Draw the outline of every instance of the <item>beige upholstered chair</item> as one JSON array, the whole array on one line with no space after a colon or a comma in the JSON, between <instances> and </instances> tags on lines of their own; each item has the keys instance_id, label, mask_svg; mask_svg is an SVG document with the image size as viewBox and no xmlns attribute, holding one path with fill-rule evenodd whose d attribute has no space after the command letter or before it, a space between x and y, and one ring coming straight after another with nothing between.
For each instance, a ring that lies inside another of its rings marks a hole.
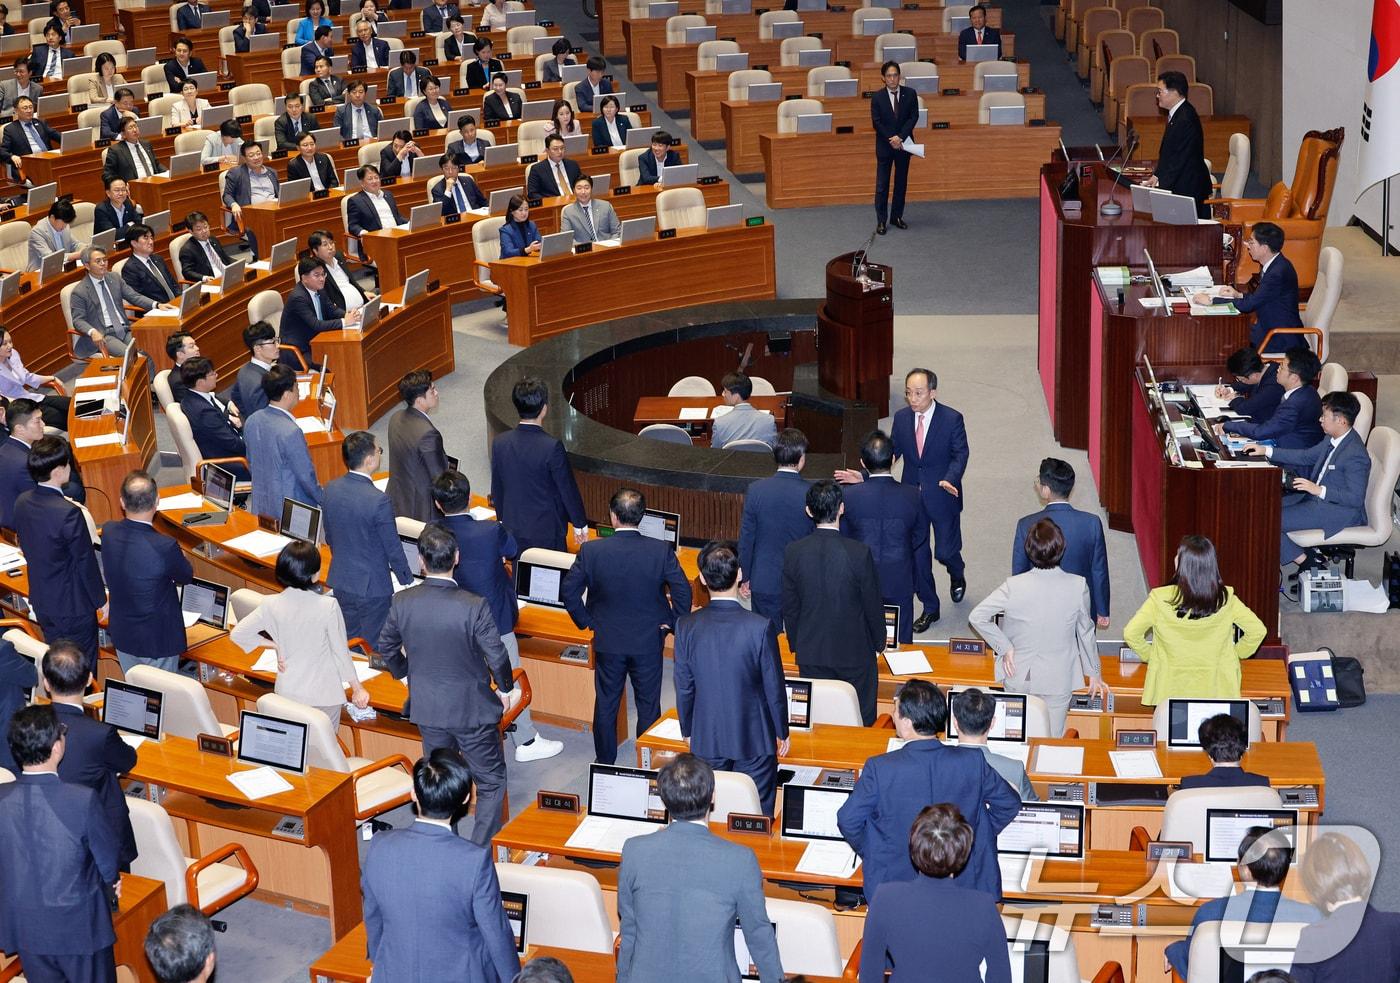
<instances>
[{"instance_id":1,"label":"beige upholstered chair","mask_svg":"<svg viewBox=\"0 0 1400 983\"><path fill-rule=\"evenodd\" d=\"M772 72L755 68L731 72L727 80L727 98L732 101L739 100L745 100L749 97L747 90L750 85L768 83L772 81Z\"/></svg>"},{"instance_id":2,"label":"beige upholstered chair","mask_svg":"<svg viewBox=\"0 0 1400 983\"><path fill-rule=\"evenodd\" d=\"M137 665L126 674L126 679L130 684L160 691L163 695L163 726L166 733L194 740L201 733L224 736L234 735L237 729L220 723L215 716L206 691L196 679L147 665ZM171 415L180 413L177 405L171 408Z\"/></svg>"},{"instance_id":3,"label":"beige upholstered chair","mask_svg":"<svg viewBox=\"0 0 1400 983\"><path fill-rule=\"evenodd\" d=\"M657 226L658 230L673 229L704 228L706 220L706 206L703 193L698 188L688 187L663 190L657 196L656 204Z\"/></svg>"},{"instance_id":4,"label":"beige upholstered chair","mask_svg":"<svg viewBox=\"0 0 1400 983\"><path fill-rule=\"evenodd\" d=\"M770 10L759 15L759 40L764 41L771 41L773 37L773 24L780 22L796 22L801 20L801 16L797 11L779 10Z\"/></svg>"},{"instance_id":5,"label":"beige upholstered chair","mask_svg":"<svg viewBox=\"0 0 1400 983\"><path fill-rule=\"evenodd\" d=\"M500 259L499 231L505 220L504 216L494 216L477 221L472 227L474 284L481 290L498 296L504 291L490 279L489 263Z\"/></svg>"},{"instance_id":6,"label":"beige upholstered chair","mask_svg":"<svg viewBox=\"0 0 1400 983\"><path fill-rule=\"evenodd\" d=\"M979 123L986 124L990 121L990 108L995 107L1025 107L1025 98L1020 92L987 92L982 94L979 100Z\"/></svg>"},{"instance_id":7,"label":"beige upholstered chair","mask_svg":"<svg viewBox=\"0 0 1400 983\"><path fill-rule=\"evenodd\" d=\"M712 381L702 376L686 376L674 383L668 392L668 397L716 397L716 391Z\"/></svg>"},{"instance_id":8,"label":"beige upholstered chair","mask_svg":"<svg viewBox=\"0 0 1400 983\"><path fill-rule=\"evenodd\" d=\"M685 42L687 28L707 26L705 16L698 14L678 14L668 18L666 22L666 43L671 44L681 44Z\"/></svg>"},{"instance_id":9,"label":"beige upholstered chair","mask_svg":"<svg viewBox=\"0 0 1400 983\"><path fill-rule=\"evenodd\" d=\"M703 71L716 70L716 57L721 54L728 54L739 53L741 49L737 41L720 40L704 41L697 48L697 70Z\"/></svg>"},{"instance_id":10,"label":"beige upholstered chair","mask_svg":"<svg viewBox=\"0 0 1400 983\"><path fill-rule=\"evenodd\" d=\"M852 71L844 66L831 65L814 67L807 72L806 95L810 98L819 99L825 97L825 83L829 80L842 80L852 78Z\"/></svg>"},{"instance_id":11,"label":"beige upholstered chair","mask_svg":"<svg viewBox=\"0 0 1400 983\"><path fill-rule=\"evenodd\" d=\"M803 50L820 50L823 45L822 39L806 36L791 38L786 38L781 41L780 48L780 65L789 67L797 66L799 62L799 52Z\"/></svg>"},{"instance_id":12,"label":"beige upholstered chair","mask_svg":"<svg viewBox=\"0 0 1400 983\"><path fill-rule=\"evenodd\" d=\"M1229 142L1229 159L1221 182L1220 191L1221 196L1227 198L1239 198L1243 195L1247 180L1251 162L1251 140L1245 133L1233 133Z\"/></svg>"},{"instance_id":13,"label":"beige upholstered chair","mask_svg":"<svg viewBox=\"0 0 1400 983\"><path fill-rule=\"evenodd\" d=\"M892 47L904 47L915 48L917 58L917 39L913 34L898 32L889 32L878 36L875 41L874 48L874 60L879 63L886 61L885 49Z\"/></svg>"},{"instance_id":14,"label":"beige upholstered chair","mask_svg":"<svg viewBox=\"0 0 1400 983\"><path fill-rule=\"evenodd\" d=\"M802 98L786 100L778 104L776 117L778 133L795 133L797 126L797 118L802 115L819 114L824 111L822 102L817 99Z\"/></svg>"},{"instance_id":15,"label":"beige upholstered chair","mask_svg":"<svg viewBox=\"0 0 1400 983\"><path fill-rule=\"evenodd\" d=\"M1289 538L1301 548L1319 548L1331 558L1341 560L1347 577L1353 577L1356 549L1384 547L1394 527L1391 518L1391 503L1395 487L1400 477L1400 433L1389 427L1372 427L1366 445L1371 457L1371 466L1366 495L1367 525L1343 528L1333 536L1326 536L1321 528L1288 533Z\"/></svg>"}]
</instances>

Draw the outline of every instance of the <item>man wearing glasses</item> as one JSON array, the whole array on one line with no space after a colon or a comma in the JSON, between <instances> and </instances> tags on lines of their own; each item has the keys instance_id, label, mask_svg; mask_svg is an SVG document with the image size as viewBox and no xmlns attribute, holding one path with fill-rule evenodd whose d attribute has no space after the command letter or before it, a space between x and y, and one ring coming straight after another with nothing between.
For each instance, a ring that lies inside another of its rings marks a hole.
<instances>
[{"instance_id":1,"label":"man wearing glasses","mask_svg":"<svg viewBox=\"0 0 1400 983\"><path fill-rule=\"evenodd\" d=\"M315 258L303 258L298 265L299 283L290 293L284 306L281 323L281 333L286 342L298 350L307 366L319 368L312 358L311 341L315 335L324 331L337 331L347 326L357 326L360 321L362 309L347 313L334 304L325 290L327 274L325 266ZM293 362L287 362L294 368L301 368Z\"/></svg>"},{"instance_id":2,"label":"man wearing glasses","mask_svg":"<svg viewBox=\"0 0 1400 983\"><path fill-rule=\"evenodd\" d=\"M258 321L243 330L243 340L250 353L250 361L239 369L230 397L239 412L241 418L246 420L254 412L268 405L268 399L262 387L262 380L278 360L279 350L279 340L275 329L266 321Z\"/></svg>"}]
</instances>

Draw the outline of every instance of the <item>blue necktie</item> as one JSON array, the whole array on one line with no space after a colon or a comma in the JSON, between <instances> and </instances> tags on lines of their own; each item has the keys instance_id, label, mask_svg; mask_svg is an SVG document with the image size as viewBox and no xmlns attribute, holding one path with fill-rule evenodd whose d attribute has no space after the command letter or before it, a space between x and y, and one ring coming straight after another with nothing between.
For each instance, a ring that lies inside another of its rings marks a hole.
<instances>
[{"instance_id":1,"label":"blue necktie","mask_svg":"<svg viewBox=\"0 0 1400 983\"><path fill-rule=\"evenodd\" d=\"M314 307L317 319L322 321L323 317L318 292L310 292Z\"/></svg>"},{"instance_id":2,"label":"blue necktie","mask_svg":"<svg viewBox=\"0 0 1400 983\"><path fill-rule=\"evenodd\" d=\"M457 204L457 209L459 213L465 212L466 206L460 182L455 185L454 191Z\"/></svg>"}]
</instances>

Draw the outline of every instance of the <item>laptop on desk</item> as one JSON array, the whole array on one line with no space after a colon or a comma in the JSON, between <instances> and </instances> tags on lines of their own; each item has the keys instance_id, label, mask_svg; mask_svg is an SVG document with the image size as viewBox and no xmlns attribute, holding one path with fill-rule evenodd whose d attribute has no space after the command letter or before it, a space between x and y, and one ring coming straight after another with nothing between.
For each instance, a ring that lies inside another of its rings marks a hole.
<instances>
[{"instance_id":1,"label":"laptop on desk","mask_svg":"<svg viewBox=\"0 0 1400 983\"><path fill-rule=\"evenodd\" d=\"M104 685L102 720L121 732L150 740L159 741L162 735L163 695L160 691L143 688L109 678Z\"/></svg>"},{"instance_id":2,"label":"laptop on desk","mask_svg":"<svg viewBox=\"0 0 1400 983\"><path fill-rule=\"evenodd\" d=\"M662 188L673 188L696 184L698 180L698 164L689 163L669 166L663 165L660 169L659 178Z\"/></svg>"},{"instance_id":3,"label":"laptop on desk","mask_svg":"<svg viewBox=\"0 0 1400 983\"><path fill-rule=\"evenodd\" d=\"M562 581L573 561L573 555L565 562L562 554L557 554L553 551L542 551L544 555L527 550L515 564L516 595L520 602L562 609L564 605L561 592Z\"/></svg>"},{"instance_id":4,"label":"laptop on desk","mask_svg":"<svg viewBox=\"0 0 1400 983\"><path fill-rule=\"evenodd\" d=\"M227 628L229 588L223 585L193 577L190 582L181 588L181 609L186 629L201 623L219 630Z\"/></svg>"},{"instance_id":5,"label":"laptop on desk","mask_svg":"<svg viewBox=\"0 0 1400 983\"><path fill-rule=\"evenodd\" d=\"M83 128L65 131L60 134L60 144L59 151L65 153L75 152L92 147L94 131L91 127Z\"/></svg>"},{"instance_id":6,"label":"laptop on desk","mask_svg":"<svg viewBox=\"0 0 1400 983\"><path fill-rule=\"evenodd\" d=\"M798 67L818 67L832 64L832 50L825 48L798 50Z\"/></svg>"},{"instance_id":7,"label":"laptop on desk","mask_svg":"<svg viewBox=\"0 0 1400 983\"><path fill-rule=\"evenodd\" d=\"M1217 715L1227 714L1239 721L1248 735L1249 725L1249 701L1244 699L1227 700L1168 699L1168 749L1200 749L1198 729L1205 720Z\"/></svg>"},{"instance_id":8,"label":"laptop on desk","mask_svg":"<svg viewBox=\"0 0 1400 983\"><path fill-rule=\"evenodd\" d=\"M590 765L587 815L566 842L566 846L619 854L626 841L634 836L647 835L665 827L670 819L659 794L656 770L595 763Z\"/></svg>"},{"instance_id":9,"label":"laptop on desk","mask_svg":"<svg viewBox=\"0 0 1400 983\"><path fill-rule=\"evenodd\" d=\"M219 106L211 106L200 114L200 129L217 131L223 122L234 119L234 108L230 103Z\"/></svg>"},{"instance_id":10,"label":"laptop on desk","mask_svg":"<svg viewBox=\"0 0 1400 983\"><path fill-rule=\"evenodd\" d=\"M823 98L853 98L858 95L858 88L859 80L851 78L843 79L828 79L823 82Z\"/></svg>"},{"instance_id":11,"label":"laptop on desk","mask_svg":"<svg viewBox=\"0 0 1400 983\"><path fill-rule=\"evenodd\" d=\"M515 165L519 158L519 149L517 143L509 143L486 147L484 158L486 167Z\"/></svg>"},{"instance_id":12,"label":"laptop on desk","mask_svg":"<svg viewBox=\"0 0 1400 983\"><path fill-rule=\"evenodd\" d=\"M280 183L278 191L278 205L289 205L301 202L309 199L311 190L311 182L309 178L284 181Z\"/></svg>"},{"instance_id":13,"label":"laptop on desk","mask_svg":"<svg viewBox=\"0 0 1400 983\"><path fill-rule=\"evenodd\" d=\"M523 185L509 188L492 191L488 201L488 215L504 215L508 207L509 199L518 194L523 195L524 191Z\"/></svg>"},{"instance_id":14,"label":"laptop on desk","mask_svg":"<svg viewBox=\"0 0 1400 983\"><path fill-rule=\"evenodd\" d=\"M965 62L970 63L999 60L999 45L993 44L987 44L966 46Z\"/></svg>"},{"instance_id":15,"label":"laptop on desk","mask_svg":"<svg viewBox=\"0 0 1400 983\"><path fill-rule=\"evenodd\" d=\"M543 235L540 240L541 244L538 257L541 261L547 261L572 254L574 242L572 232L569 231Z\"/></svg>"},{"instance_id":16,"label":"laptop on desk","mask_svg":"<svg viewBox=\"0 0 1400 983\"><path fill-rule=\"evenodd\" d=\"M997 837L998 862L1001 869L1004 890L1016 890L1024 884L1024 877L1033 856L1043 856L1048 860L1064 860L1083 861L1085 845L1084 824L1086 810L1084 805L1038 802L1022 802L1018 815Z\"/></svg>"},{"instance_id":17,"label":"laptop on desk","mask_svg":"<svg viewBox=\"0 0 1400 983\"><path fill-rule=\"evenodd\" d=\"M308 728L306 724L244 710L240 714L239 740L237 746L237 760L242 763L264 766L297 775L305 774L307 766L307 744Z\"/></svg>"}]
</instances>

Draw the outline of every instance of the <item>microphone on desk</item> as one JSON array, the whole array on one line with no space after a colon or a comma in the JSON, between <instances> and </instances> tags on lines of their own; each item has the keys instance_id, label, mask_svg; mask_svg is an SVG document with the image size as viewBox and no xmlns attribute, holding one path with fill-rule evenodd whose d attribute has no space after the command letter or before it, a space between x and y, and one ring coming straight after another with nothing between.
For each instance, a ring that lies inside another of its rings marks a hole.
<instances>
[{"instance_id":1,"label":"microphone on desk","mask_svg":"<svg viewBox=\"0 0 1400 983\"><path fill-rule=\"evenodd\" d=\"M873 244L879 229L872 232L861 248L854 253L850 275L854 278L861 279L866 276L867 270L865 261L868 250Z\"/></svg>"},{"instance_id":2,"label":"microphone on desk","mask_svg":"<svg viewBox=\"0 0 1400 983\"><path fill-rule=\"evenodd\" d=\"M1108 217L1115 217L1121 215L1123 208L1116 200L1116 190L1123 175L1123 168L1121 167L1116 173L1111 187L1110 198L1101 204L1099 211L1101 215ZM1124 155L1124 166L1125 168L1138 142L1135 134Z\"/></svg>"}]
</instances>

